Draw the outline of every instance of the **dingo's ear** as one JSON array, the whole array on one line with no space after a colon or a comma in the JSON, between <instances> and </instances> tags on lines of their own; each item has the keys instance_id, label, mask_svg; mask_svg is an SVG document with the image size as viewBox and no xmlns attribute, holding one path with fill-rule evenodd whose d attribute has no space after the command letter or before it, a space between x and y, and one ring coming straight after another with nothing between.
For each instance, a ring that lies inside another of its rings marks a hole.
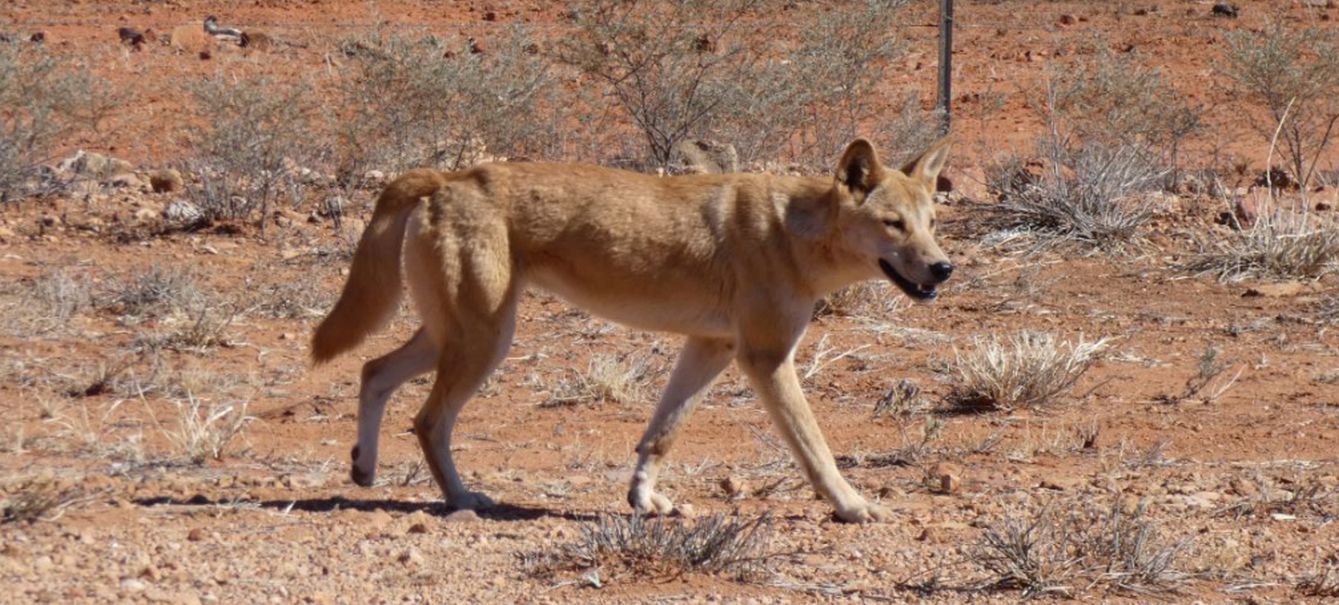
<instances>
[{"instance_id":1,"label":"dingo's ear","mask_svg":"<svg viewBox=\"0 0 1339 605\"><path fill-rule=\"evenodd\" d=\"M936 189L937 179L946 162L952 139L952 135L946 135L935 142L924 152L916 158L910 161L901 169L904 174L921 184L928 191L933 193Z\"/></svg>"},{"instance_id":2,"label":"dingo's ear","mask_svg":"<svg viewBox=\"0 0 1339 605\"><path fill-rule=\"evenodd\" d=\"M836 181L849 189L859 202L863 202L864 198L883 178L883 167L872 144L867 140L862 138L854 141L849 145L838 163L835 173Z\"/></svg>"}]
</instances>

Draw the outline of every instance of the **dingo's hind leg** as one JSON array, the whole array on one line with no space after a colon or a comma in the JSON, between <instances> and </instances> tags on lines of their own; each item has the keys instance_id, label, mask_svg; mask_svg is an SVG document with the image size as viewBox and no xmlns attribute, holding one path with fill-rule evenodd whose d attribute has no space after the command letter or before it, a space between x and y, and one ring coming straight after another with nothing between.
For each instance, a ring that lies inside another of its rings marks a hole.
<instances>
[{"instance_id":1,"label":"dingo's hind leg","mask_svg":"<svg viewBox=\"0 0 1339 605\"><path fill-rule=\"evenodd\" d=\"M351 480L360 486L369 487L374 483L379 445L379 431L388 399L405 381L434 369L437 361L437 349L425 329L420 328L409 341L394 351L366 363L362 369L359 399L357 443L352 450Z\"/></svg>"},{"instance_id":2,"label":"dingo's hind leg","mask_svg":"<svg viewBox=\"0 0 1339 605\"><path fill-rule=\"evenodd\" d=\"M448 504L455 509L483 509L493 506L493 501L483 494L468 491L461 480L451 455L451 439L453 428L463 407L505 356L511 345L515 327L516 296L515 292L508 294L499 311L485 315L475 314L465 318L459 314L449 322L449 331L438 358L436 379L431 393L415 420L414 428L430 469Z\"/></svg>"},{"instance_id":3,"label":"dingo's hind leg","mask_svg":"<svg viewBox=\"0 0 1339 605\"><path fill-rule=\"evenodd\" d=\"M662 458L668 453L683 423L691 413L709 386L731 361L734 347L730 341L697 338L689 338L680 354L665 391L637 448L638 460L628 495L628 502L639 512L671 513L674 507L669 499L654 490Z\"/></svg>"}]
</instances>

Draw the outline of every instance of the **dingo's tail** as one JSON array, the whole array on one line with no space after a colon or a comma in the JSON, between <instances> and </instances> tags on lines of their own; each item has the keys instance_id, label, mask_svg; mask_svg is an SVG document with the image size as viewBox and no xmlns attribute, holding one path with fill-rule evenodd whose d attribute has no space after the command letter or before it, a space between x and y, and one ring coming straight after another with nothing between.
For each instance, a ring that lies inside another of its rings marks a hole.
<instances>
[{"instance_id":1,"label":"dingo's tail","mask_svg":"<svg viewBox=\"0 0 1339 605\"><path fill-rule=\"evenodd\" d=\"M402 295L402 275L401 256L405 229L410 213L423 197L432 195L446 184L440 171L420 169L403 174L388 185L377 200L373 214L356 248L349 276L338 302L317 328L311 341L311 357L316 364L323 363L356 346L385 323L396 308Z\"/></svg>"}]
</instances>

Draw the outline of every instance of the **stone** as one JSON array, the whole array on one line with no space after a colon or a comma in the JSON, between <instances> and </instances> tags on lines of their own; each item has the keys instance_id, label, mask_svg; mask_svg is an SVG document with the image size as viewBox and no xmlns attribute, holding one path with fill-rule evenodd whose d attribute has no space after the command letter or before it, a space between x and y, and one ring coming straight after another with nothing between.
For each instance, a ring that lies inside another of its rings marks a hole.
<instances>
[{"instance_id":1,"label":"stone","mask_svg":"<svg viewBox=\"0 0 1339 605\"><path fill-rule=\"evenodd\" d=\"M194 54L211 51L215 45L215 40L205 32L199 23L191 23L178 26L171 30L168 39L169 44L174 48L185 53Z\"/></svg>"},{"instance_id":2,"label":"stone","mask_svg":"<svg viewBox=\"0 0 1339 605\"><path fill-rule=\"evenodd\" d=\"M744 480L734 475L731 475L721 479L720 486L726 497L730 499L736 499L745 497L748 493L748 486Z\"/></svg>"},{"instance_id":3,"label":"stone","mask_svg":"<svg viewBox=\"0 0 1339 605\"><path fill-rule=\"evenodd\" d=\"M455 523L475 522L480 520L480 518L475 510L467 509L462 509L451 512L442 519L446 522Z\"/></svg>"},{"instance_id":4,"label":"stone","mask_svg":"<svg viewBox=\"0 0 1339 605\"><path fill-rule=\"evenodd\" d=\"M204 219L204 213L196 205L184 200L172 200L162 212L163 218L170 222L176 223L187 224L195 223Z\"/></svg>"},{"instance_id":5,"label":"stone","mask_svg":"<svg viewBox=\"0 0 1339 605\"><path fill-rule=\"evenodd\" d=\"M401 553L397 558L400 563L409 566L419 566L423 564L424 558L417 548L411 547Z\"/></svg>"},{"instance_id":6,"label":"stone","mask_svg":"<svg viewBox=\"0 0 1339 605\"><path fill-rule=\"evenodd\" d=\"M958 492L961 488L962 478L962 469L954 464L946 462L936 462L926 473L926 485L933 493L950 494Z\"/></svg>"},{"instance_id":7,"label":"stone","mask_svg":"<svg viewBox=\"0 0 1339 605\"><path fill-rule=\"evenodd\" d=\"M202 528L196 527L188 531L186 539L191 542L199 542L204 540L207 536L206 532Z\"/></svg>"},{"instance_id":8,"label":"stone","mask_svg":"<svg viewBox=\"0 0 1339 605\"><path fill-rule=\"evenodd\" d=\"M121 581L120 584L121 589L126 592L135 593L142 592L148 588L148 584L143 581L136 578L126 578Z\"/></svg>"},{"instance_id":9,"label":"stone","mask_svg":"<svg viewBox=\"0 0 1339 605\"><path fill-rule=\"evenodd\" d=\"M155 171L149 174L149 181L151 189L154 193L170 193L182 191L185 187L183 178L180 172L175 169L164 169Z\"/></svg>"}]
</instances>

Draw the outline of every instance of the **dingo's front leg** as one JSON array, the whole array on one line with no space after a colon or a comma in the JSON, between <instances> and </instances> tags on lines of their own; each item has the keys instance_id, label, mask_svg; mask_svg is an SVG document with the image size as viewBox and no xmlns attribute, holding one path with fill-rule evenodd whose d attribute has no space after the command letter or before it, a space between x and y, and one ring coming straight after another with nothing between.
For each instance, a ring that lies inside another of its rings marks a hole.
<instances>
[{"instance_id":1,"label":"dingo's front leg","mask_svg":"<svg viewBox=\"0 0 1339 605\"><path fill-rule=\"evenodd\" d=\"M673 511L673 504L669 499L654 490L661 461L672 445L683 422L690 414L709 386L731 360L733 345L727 341L689 337L677 361L667 387L637 448L639 455L627 499L637 512L653 512L666 515Z\"/></svg>"},{"instance_id":2,"label":"dingo's front leg","mask_svg":"<svg viewBox=\"0 0 1339 605\"><path fill-rule=\"evenodd\" d=\"M849 522L867 522L891 520L891 512L887 508L867 501L842 477L802 391L793 363L793 352L798 333L793 341L782 346L775 342L750 344L741 341L738 362L778 428L794 453L808 479L819 494L834 505L838 519Z\"/></svg>"}]
</instances>

